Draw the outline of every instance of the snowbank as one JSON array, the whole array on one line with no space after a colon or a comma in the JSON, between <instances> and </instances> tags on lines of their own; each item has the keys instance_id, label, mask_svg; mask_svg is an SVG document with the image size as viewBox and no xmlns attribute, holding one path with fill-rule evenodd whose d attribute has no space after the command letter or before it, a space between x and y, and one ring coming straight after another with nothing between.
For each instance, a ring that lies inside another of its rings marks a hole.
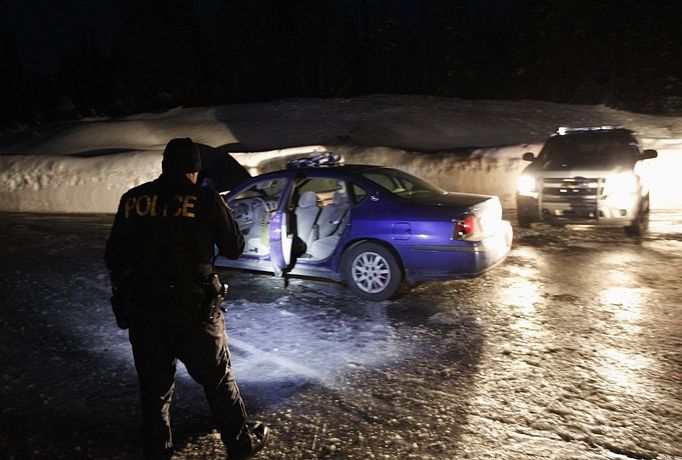
<instances>
[{"instance_id":1,"label":"snowbank","mask_svg":"<svg viewBox=\"0 0 682 460\"><path fill-rule=\"evenodd\" d=\"M280 168L288 157L326 148L341 153L348 163L367 163L393 166L428 180L448 190L498 195L506 208L513 208L516 179L526 164L520 157L527 151L538 152L546 136L561 125L622 125L638 132L644 148L656 148L660 157L649 161L647 171L652 183L652 208L682 209L682 191L675 173L682 170L682 117L656 117L617 111L600 106L574 106L535 102L466 101L455 99L409 96L368 96L354 99L291 99L268 103L171 110L160 114L142 114L119 119L107 118L88 119L50 129L30 141L0 149L0 211L63 212L69 213L114 212L120 195L128 188L159 176L162 147L173 137L192 137L195 141L214 146L226 146L237 160L254 174Z\"/></svg>"},{"instance_id":2,"label":"snowbank","mask_svg":"<svg viewBox=\"0 0 682 460\"><path fill-rule=\"evenodd\" d=\"M129 153L88 158L69 156L0 156L0 211L79 213L115 212L120 196L128 189L160 174L161 153L133 152Z\"/></svg>"}]
</instances>

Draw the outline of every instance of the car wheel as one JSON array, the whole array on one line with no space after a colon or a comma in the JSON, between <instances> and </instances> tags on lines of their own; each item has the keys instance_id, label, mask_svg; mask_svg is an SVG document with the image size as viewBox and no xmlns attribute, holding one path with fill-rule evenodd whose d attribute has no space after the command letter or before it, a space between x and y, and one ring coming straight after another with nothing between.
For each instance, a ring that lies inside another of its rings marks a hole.
<instances>
[{"instance_id":1,"label":"car wheel","mask_svg":"<svg viewBox=\"0 0 682 460\"><path fill-rule=\"evenodd\" d=\"M632 223L631 225L624 227L626 235L631 236L641 236L648 230L649 224L649 216L650 212L649 199L648 195L642 199L637 217Z\"/></svg>"},{"instance_id":2,"label":"car wheel","mask_svg":"<svg viewBox=\"0 0 682 460\"><path fill-rule=\"evenodd\" d=\"M402 273L396 258L390 250L378 243L364 242L350 249L343 259L343 269L346 282L350 289L360 297L373 301L380 301L392 298L397 294L402 283Z\"/></svg>"}]
</instances>

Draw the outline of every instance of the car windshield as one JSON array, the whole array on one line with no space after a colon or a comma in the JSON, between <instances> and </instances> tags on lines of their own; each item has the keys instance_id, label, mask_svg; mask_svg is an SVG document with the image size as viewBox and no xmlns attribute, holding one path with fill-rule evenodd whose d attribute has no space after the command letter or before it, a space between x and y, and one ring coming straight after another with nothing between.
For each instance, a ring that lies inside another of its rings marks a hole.
<instances>
[{"instance_id":1,"label":"car windshield","mask_svg":"<svg viewBox=\"0 0 682 460\"><path fill-rule=\"evenodd\" d=\"M562 135L551 137L546 143L538 158L553 166L586 166L620 164L625 164L633 162L637 151L636 142L631 138L620 133L583 133L579 134Z\"/></svg>"},{"instance_id":2,"label":"car windshield","mask_svg":"<svg viewBox=\"0 0 682 460\"><path fill-rule=\"evenodd\" d=\"M279 196L287 182L284 178L273 179L260 181L240 193L231 199L236 200L255 197L264 197L262 198Z\"/></svg>"},{"instance_id":3,"label":"car windshield","mask_svg":"<svg viewBox=\"0 0 682 460\"><path fill-rule=\"evenodd\" d=\"M375 169L361 173L363 177L384 188L394 194L400 197L405 198L421 197L435 195L441 195L447 192L439 188L409 174L398 170L387 168Z\"/></svg>"}]
</instances>

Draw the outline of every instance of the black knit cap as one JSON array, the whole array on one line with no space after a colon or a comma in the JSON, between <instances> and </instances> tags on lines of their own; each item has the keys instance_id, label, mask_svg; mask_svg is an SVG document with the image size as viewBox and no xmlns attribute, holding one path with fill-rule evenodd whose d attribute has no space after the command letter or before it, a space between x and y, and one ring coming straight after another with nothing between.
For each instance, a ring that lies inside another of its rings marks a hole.
<instances>
[{"instance_id":1,"label":"black knit cap","mask_svg":"<svg viewBox=\"0 0 682 460\"><path fill-rule=\"evenodd\" d=\"M181 174L197 172L201 170L201 158L198 146L189 138L174 138L168 142L163 154L162 167L162 172L170 174Z\"/></svg>"}]
</instances>

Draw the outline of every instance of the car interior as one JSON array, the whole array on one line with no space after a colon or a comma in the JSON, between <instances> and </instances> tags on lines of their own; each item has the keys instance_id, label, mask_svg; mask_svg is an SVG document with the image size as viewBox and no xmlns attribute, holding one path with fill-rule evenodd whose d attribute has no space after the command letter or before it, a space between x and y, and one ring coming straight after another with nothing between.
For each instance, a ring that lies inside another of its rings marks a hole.
<instances>
[{"instance_id":1,"label":"car interior","mask_svg":"<svg viewBox=\"0 0 682 460\"><path fill-rule=\"evenodd\" d=\"M277 179L259 182L242 192L230 201L229 205L233 210L237 224L244 235L245 241L244 253L264 257L268 255L270 250L269 231L270 222L279 202L281 194L286 183L285 179Z\"/></svg>"},{"instance_id":2,"label":"car interior","mask_svg":"<svg viewBox=\"0 0 682 460\"><path fill-rule=\"evenodd\" d=\"M294 210L296 235L305 245L305 253L299 258L315 260L322 260L328 258L337 246L341 234L348 219L350 206L345 182L332 179L308 179L299 185L297 189L298 200Z\"/></svg>"},{"instance_id":3,"label":"car interior","mask_svg":"<svg viewBox=\"0 0 682 460\"><path fill-rule=\"evenodd\" d=\"M322 202L314 191L307 191L301 194L295 211L296 219L296 234L305 244L306 249L301 258L320 260L325 259L331 255L337 245L346 222L349 208L348 200L346 192L337 191L333 193L331 202L321 207L318 206L318 202Z\"/></svg>"},{"instance_id":4,"label":"car interior","mask_svg":"<svg viewBox=\"0 0 682 460\"><path fill-rule=\"evenodd\" d=\"M337 246L341 234L349 218L349 201L345 182L334 179L315 179L307 178L296 187L292 201L292 206L288 208L292 215L292 229L299 241L305 243L305 253L298 257L310 260L322 260L328 258ZM245 237L245 254L267 257L270 251L269 226L278 204L283 186L272 181L264 181L246 190L230 201L230 205L234 212L236 220Z\"/></svg>"}]
</instances>

